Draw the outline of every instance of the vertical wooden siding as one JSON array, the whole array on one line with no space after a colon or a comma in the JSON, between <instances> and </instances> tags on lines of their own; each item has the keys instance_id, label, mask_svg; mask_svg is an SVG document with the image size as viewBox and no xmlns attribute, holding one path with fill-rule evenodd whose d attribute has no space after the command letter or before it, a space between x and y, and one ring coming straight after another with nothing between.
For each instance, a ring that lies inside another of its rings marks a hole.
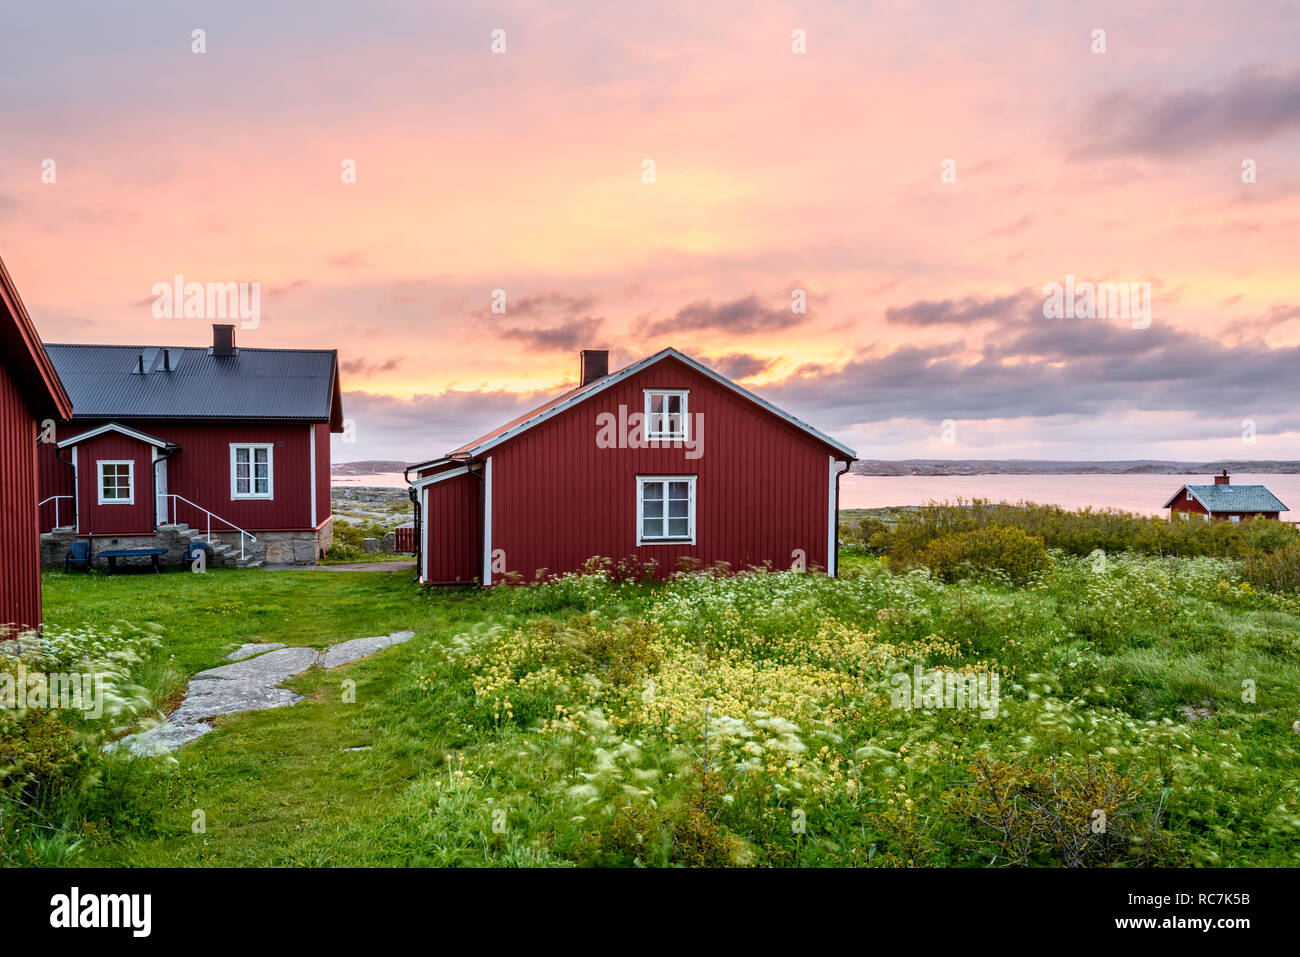
<instances>
[{"instance_id":1,"label":"vertical wooden siding","mask_svg":"<svg viewBox=\"0 0 1300 957\"><path fill-rule=\"evenodd\" d=\"M422 501L426 505L422 514L422 547L421 564L422 580L429 584L467 584L479 577L478 555L479 478L469 473L429 485L422 493Z\"/></svg>"},{"instance_id":2,"label":"vertical wooden siding","mask_svg":"<svg viewBox=\"0 0 1300 957\"><path fill-rule=\"evenodd\" d=\"M109 432L86 441L77 447L79 509L78 514L78 533L82 535L110 536L150 534L154 527L154 479L152 469L152 445L119 433ZM98 462L103 460L133 461L133 480L134 492L132 504L98 504Z\"/></svg>"},{"instance_id":3,"label":"vertical wooden siding","mask_svg":"<svg viewBox=\"0 0 1300 957\"><path fill-rule=\"evenodd\" d=\"M317 525L330 515L329 492L329 433L327 424L193 423L170 421L129 421L121 424L180 446L168 461L168 493L179 495L250 532L311 529L310 429L316 428L316 451ZM232 500L230 482L230 443L271 443L273 447L273 500ZM70 468L57 460L53 448L41 447L40 500L54 494L71 494ZM205 528L206 517L202 511L180 503L178 519L196 528ZM62 424L60 438L72 436L105 424L98 420ZM90 440L78 451L78 467L93 493L95 478L93 460L86 479L87 445L96 440ZM52 528L53 506L41 508L42 530ZM150 497L154 494L152 472L146 469ZM97 500L86 498L83 484L81 504L83 508ZM71 448L57 451L66 459L71 459ZM150 447L134 440L126 440L145 450ZM227 526L214 523L214 531ZM96 453L97 458L115 457Z\"/></svg>"},{"instance_id":4,"label":"vertical wooden siding","mask_svg":"<svg viewBox=\"0 0 1300 957\"><path fill-rule=\"evenodd\" d=\"M0 362L0 626L38 627L42 620L39 568L39 543L36 507L36 451L37 425L4 364Z\"/></svg>"},{"instance_id":5,"label":"vertical wooden siding","mask_svg":"<svg viewBox=\"0 0 1300 957\"><path fill-rule=\"evenodd\" d=\"M670 357L489 452L493 459L492 550L503 549L506 569L531 578L542 568L554 573L576 569L591 556L655 562L660 576L675 571L684 557L709 565L723 561L737 571L752 566L790 567L796 550L803 552L808 568L827 566L830 498L828 447ZM691 459L683 448L597 448L597 416L604 411L618 416L620 403L630 414L643 411L643 388L690 389L688 408L694 431L697 412L703 414L702 456ZM637 545L637 475L697 475L695 545Z\"/></svg>"}]
</instances>

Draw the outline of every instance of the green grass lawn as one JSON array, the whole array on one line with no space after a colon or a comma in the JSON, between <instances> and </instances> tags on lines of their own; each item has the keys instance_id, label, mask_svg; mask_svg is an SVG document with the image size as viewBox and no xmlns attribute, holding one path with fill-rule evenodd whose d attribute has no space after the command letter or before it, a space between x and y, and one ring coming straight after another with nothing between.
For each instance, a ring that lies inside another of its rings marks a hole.
<instances>
[{"instance_id":1,"label":"green grass lawn","mask_svg":"<svg viewBox=\"0 0 1300 957\"><path fill-rule=\"evenodd\" d=\"M164 643L142 675L160 708L175 702L187 679L247 641L317 646L405 629L417 637L341 669L312 669L287 684L307 698L295 706L217 719L217 729L164 759L107 759L98 785L66 823L79 842L70 862L85 865L512 865L545 864L970 865L1004 863L1026 846L1025 864L1061 864L1098 805L1112 821L1109 837L1090 839L1088 863L1300 865L1300 734L1300 602L1243 589L1230 562L1115 556L1100 576L1085 561L1058 555L1051 573L1023 588L995 580L943 584L922 573L892 575L874 558L846 552L840 581L789 573L642 585L579 576L557 584L478 592L419 589L406 573L214 571L201 575L45 575L46 618L51 628L157 623ZM891 677L919 666L1001 675L1002 713L994 721L960 710L891 707ZM998 799L1021 810L998 832L979 822ZM355 704L344 700L344 680L356 681Z\"/></svg>"}]
</instances>

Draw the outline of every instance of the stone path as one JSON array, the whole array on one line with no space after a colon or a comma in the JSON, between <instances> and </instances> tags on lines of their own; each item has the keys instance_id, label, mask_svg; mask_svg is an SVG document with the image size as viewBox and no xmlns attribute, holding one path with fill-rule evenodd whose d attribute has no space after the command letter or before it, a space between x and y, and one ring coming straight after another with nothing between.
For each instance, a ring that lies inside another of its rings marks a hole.
<instances>
[{"instance_id":1,"label":"stone path","mask_svg":"<svg viewBox=\"0 0 1300 957\"><path fill-rule=\"evenodd\" d=\"M399 631L386 635L351 640L331 646L322 652L310 647L286 647L281 643L245 644L227 657L235 662L197 673L191 681L181 705L158 726L129 736L111 744L109 748L125 748L135 755L154 755L172 751L212 730L207 720L220 715L290 706L304 697L278 685L318 664L329 669L350 663L384 648L410 640L415 632Z\"/></svg>"}]
</instances>

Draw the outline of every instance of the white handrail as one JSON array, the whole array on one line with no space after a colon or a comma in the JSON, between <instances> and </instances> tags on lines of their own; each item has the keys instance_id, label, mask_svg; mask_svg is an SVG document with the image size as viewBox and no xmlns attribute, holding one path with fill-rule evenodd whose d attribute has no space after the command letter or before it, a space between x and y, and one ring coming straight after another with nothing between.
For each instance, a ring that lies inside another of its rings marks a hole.
<instances>
[{"instance_id":1,"label":"white handrail","mask_svg":"<svg viewBox=\"0 0 1300 957\"><path fill-rule=\"evenodd\" d=\"M224 523L240 533L241 561L245 560L244 541L246 535L252 543L257 543L256 537L238 526L205 508L177 494L166 493L165 497L172 500L172 518L173 524L177 524L178 515L176 505L177 500L184 502L192 507L204 512L207 516L206 535L205 539L210 545L211 541L211 521L215 518L220 522Z\"/></svg>"},{"instance_id":2,"label":"white handrail","mask_svg":"<svg viewBox=\"0 0 1300 957\"><path fill-rule=\"evenodd\" d=\"M60 527L59 516L59 499L73 499L72 495L53 495L38 503L38 509L45 504L54 500L55 515L54 528Z\"/></svg>"}]
</instances>

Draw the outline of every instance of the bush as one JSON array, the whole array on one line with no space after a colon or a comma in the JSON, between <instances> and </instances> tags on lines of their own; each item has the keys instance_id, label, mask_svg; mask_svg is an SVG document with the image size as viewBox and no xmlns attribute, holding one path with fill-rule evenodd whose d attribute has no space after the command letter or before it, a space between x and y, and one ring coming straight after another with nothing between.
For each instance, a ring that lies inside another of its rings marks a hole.
<instances>
[{"instance_id":1,"label":"bush","mask_svg":"<svg viewBox=\"0 0 1300 957\"><path fill-rule=\"evenodd\" d=\"M337 541L337 536L326 551L326 560L333 561L353 561L363 558L365 553L361 546Z\"/></svg>"},{"instance_id":2,"label":"bush","mask_svg":"<svg viewBox=\"0 0 1300 957\"><path fill-rule=\"evenodd\" d=\"M1182 863L1182 854L1172 836L1162 826L1163 799L1152 795L1149 777L1123 773L1110 764L1089 762L1082 766L1058 763L1054 760L1041 764L992 760L982 752L969 767L973 784L950 793L951 806L983 831L982 842L990 864L1005 866L1043 865L1060 867L1161 866Z\"/></svg>"},{"instance_id":3,"label":"bush","mask_svg":"<svg viewBox=\"0 0 1300 957\"><path fill-rule=\"evenodd\" d=\"M89 795L123 757L105 752L103 745L137 724L139 715L156 705L151 692L138 684L139 675L151 665L160 644L156 634L147 629L115 628L100 632L47 629L42 635L27 633L0 656L0 687L7 689L0 712L0 865L67 864L77 853ZM72 684L80 686L74 698L69 690ZM46 689L37 699L30 696L38 689ZM55 676L72 676L72 682L67 682ZM33 685L34 676L45 679Z\"/></svg>"},{"instance_id":4,"label":"bush","mask_svg":"<svg viewBox=\"0 0 1300 957\"><path fill-rule=\"evenodd\" d=\"M930 504L903 515L891 534L884 537L890 556L906 568L923 563L919 557L929 542L943 535L994 525L1015 527L1041 539L1045 547L1078 556L1088 555L1099 549L1108 553L1126 550L1165 556L1242 557L1257 550L1272 552L1300 541L1293 527L1273 520L1249 520L1241 523L1168 520L1162 517L1142 516L1115 510L1066 510L1058 507L1024 503L994 503L978 499L947 504Z\"/></svg>"},{"instance_id":5,"label":"bush","mask_svg":"<svg viewBox=\"0 0 1300 957\"><path fill-rule=\"evenodd\" d=\"M1018 528L998 524L970 531L944 534L928 543L918 563L926 565L935 576L946 581L955 581L971 571L996 570L1006 574L1014 583L1023 584L1037 574L1051 568L1051 562L1041 538L1030 535Z\"/></svg>"},{"instance_id":6,"label":"bush","mask_svg":"<svg viewBox=\"0 0 1300 957\"><path fill-rule=\"evenodd\" d=\"M1293 542L1272 552L1259 549L1248 552L1243 561L1243 576L1252 586L1277 592L1300 592L1300 542Z\"/></svg>"}]
</instances>

